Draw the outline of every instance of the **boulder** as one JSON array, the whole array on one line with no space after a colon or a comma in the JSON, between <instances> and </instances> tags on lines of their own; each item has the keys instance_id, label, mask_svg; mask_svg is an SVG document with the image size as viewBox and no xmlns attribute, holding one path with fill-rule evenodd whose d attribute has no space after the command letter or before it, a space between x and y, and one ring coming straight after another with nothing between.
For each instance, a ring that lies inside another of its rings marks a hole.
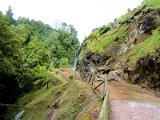
<instances>
[{"instance_id":1,"label":"boulder","mask_svg":"<svg viewBox=\"0 0 160 120\"><path fill-rule=\"evenodd\" d=\"M107 76L107 80L112 80L119 81L124 80L124 74L123 70L117 70L109 72L109 74Z\"/></svg>"},{"instance_id":2,"label":"boulder","mask_svg":"<svg viewBox=\"0 0 160 120\"><path fill-rule=\"evenodd\" d=\"M144 16L141 22L141 23L140 27L141 25L140 29L141 29L145 32L143 33L147 33L151 34L152 30L156 28L156 23L154 19L151 14L148 14Z\"/></svg>"},{"instance_id":3,"label":"boulder","mask_svg":"<svg viewBox=\"0 0 160 120\"><path fill-rule=\"evenodd\" d=\"M101 58L99 54L97 53L94 54L93 53L90 59L91 59L91 60L95 65L96 67L100 62L100 58Z\"/></svg>"}]
</instances>

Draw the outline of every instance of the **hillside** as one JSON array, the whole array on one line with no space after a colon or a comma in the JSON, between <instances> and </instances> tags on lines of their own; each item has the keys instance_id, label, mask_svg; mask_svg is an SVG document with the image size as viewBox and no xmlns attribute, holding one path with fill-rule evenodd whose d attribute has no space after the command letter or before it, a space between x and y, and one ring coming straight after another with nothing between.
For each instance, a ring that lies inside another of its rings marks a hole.
<instances>
[{"instance_id":1,"label":"hillside","mask_svg":"<svg viewBox=\"0 0 160 120\"><path fill-rule=\"evenodd\" d=\"M10 106L10 111L7 116L6 114L6 119L9 120L16 118L19 120L18 118L21 118L21 120L71 120L75 119L78 120L82 120L87 119L94 120L98 119L101 107L101 101L99 97L95 94L94 93L90 85L85 82L81 82L80 80L72 81L76 77L72 78L72 77L77 75L75 73L71 72L70 73L71 69L67 70L68 69L57 69L55 74L55 70L51 73L55 77L52 77L52 82L49 83L48 88L45 86L40 89L33 90L18 99L17 103L20 107L19 108L11 107ZM21 112L23 113L21 117Z\"/></svg>"},{"instance_id":2,"label":"hillside","mask_svg":"<svg viewBox=\"0 0 160 120\"><path fill-rule=\"evenodd\" d=\"M107 77L108 80L117 80L115 81L124 80L133 84L138 84L145 88L150 89L157 95L160 96L160 0L144 0L143 3L133 10L128 10L128 13L116 19L112 23L103 26L99 28L94 29L90 35L86 38L82 44L80 51L79 62L79 70L81 73L81 77L86 76L85 73L91 71L91 67L92 68L96 69L100 67L104 68L109 69L110 72L108 74L104 73Z\"/></svg>"},{"instance_id":3,"label":"hillside","mask_svg":"<svg viewBox=\"0 0 160 120\"><path fill-rule=\"evenodd\" d=\"M43 87L48 85L51 81L52 77L50 73L53 68L61 68L59 67L67 68L73 66L76 56L76 52L80 45L77 36L77 32L73 25L65 23L59 23L59 27L55 28L51 27L50 25L46 24L41 21L36 21L36 20L23 17L16 19L13 16L14 14L10 5L6 14L0 11L0 118L1 120L5 119L6 115L8 112L8 107L6 107L7 104L11 104L11 107L16 102L18 98L25 94L29 93L31 91L36 89L40 89Z\"/></svg>"},{"instance_id":4,"label":"hillside","mask_svg":"<svg viewBox=\"0 0 160 120\"><path fill-rule=\"evenodd\" d=\"M80 44L77 37L77 32L73 25L65 23L61 23L58 28L54 28L40 21L32 20L20 16L16 21L13 17L13 14L11 8L7 11L5 16L1 11L0 14L0 79L0 119L9 120L88 120L133 120L131 119L140 120L159 120L160 118L160 60L160 0L144 0L138 7L132 10L128 9L127 13L117 18L112 22L106 25L93 29L91 34L87 37L86 37L79 50ZM78 68L72 69L73 63Z\"/></svg>"}]
</instances>

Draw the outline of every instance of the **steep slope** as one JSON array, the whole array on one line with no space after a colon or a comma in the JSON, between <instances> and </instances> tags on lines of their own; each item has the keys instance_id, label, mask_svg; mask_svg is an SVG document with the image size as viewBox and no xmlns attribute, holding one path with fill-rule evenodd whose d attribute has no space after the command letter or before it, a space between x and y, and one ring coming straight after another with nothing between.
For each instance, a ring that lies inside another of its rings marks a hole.
<instances>
[{"instance_id":1,"label":"steep slope","mask_svg":"<svg viewBox=\"0 0 160 120\"><path fill-rule=\"evenodd\" d=\"M100 99L94 93L90 85L84 82L78 81L74 81L68 78L70 74L74 75L74 73L68 72L70 70L64 69L60 71L60 75L54 76L58 78L61 82L62 80L62 83L58 85L50 84L49 85L48 89L45 87L42 88L31 92L22 97L18 100L18 105L24 106L18 111L23 111L24 109L24 115L22 116L22 120L72 120L74 119L79 120L83 120L85 119L90 120L94 120L98 119L100 111L101 105L102 104ZM64 72L68 74L64 76Z\"/></svg>"},{"instance_id":2,"label":"steep slope","mask_svg":"<svg viewBox=\"0 0 160 120\"><path fill-rule=\"evenodd\" d=\"M159 33L160 35L160 1L156 0L145 0L142 4L133 10L118 18L112 23L106 26L103 26L97 29L94 29L92 33L85 39L81 47L80 53L79 64L79 69L81 73L81 76L85 76L85 73L91 71L91 68L103 67L109 69L110 72L106 75L108 80L125 80L131 83L138 84L144 87L154 90L157 95L160 95L160 38Z\"/></svg>"}]
</instances>

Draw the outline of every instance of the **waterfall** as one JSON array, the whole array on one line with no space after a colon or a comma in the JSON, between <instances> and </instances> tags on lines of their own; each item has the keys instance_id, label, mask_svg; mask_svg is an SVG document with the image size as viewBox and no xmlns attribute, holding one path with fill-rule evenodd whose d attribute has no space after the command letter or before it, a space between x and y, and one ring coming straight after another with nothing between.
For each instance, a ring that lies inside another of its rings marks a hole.
<instances>
[{"instance_id":1,"label":"waterfall","mask_svg":"<svg viewBox=\"0 0 160 120\"><path fill-rule=\"evenodd\" d=\"M24 110L20 112L16 115L15 120L21 120L22 117L25 111Z\"/></svg>"},{"instance_id":2,"label":"waterfall","mask_svg":"<svg viewBox=\"0 0 160 120\"><path fill-rule=\"evenodd\" d=\"M76 57L74 62L73 71L74 73L76 70L77 65L78 57Z\"/></svg>"},{"instance_id":3,"label":"waterfall","mask_svg":"<svg viewBox=\"0 0 160 120\"><path fill-rule=\"evenodd\" d=\"M75 62L74 60L73 70L71 71L75 72L76 70L79 57L79 55L81 51L81 47L76 51Z\"/></svg>"}]
</instances>

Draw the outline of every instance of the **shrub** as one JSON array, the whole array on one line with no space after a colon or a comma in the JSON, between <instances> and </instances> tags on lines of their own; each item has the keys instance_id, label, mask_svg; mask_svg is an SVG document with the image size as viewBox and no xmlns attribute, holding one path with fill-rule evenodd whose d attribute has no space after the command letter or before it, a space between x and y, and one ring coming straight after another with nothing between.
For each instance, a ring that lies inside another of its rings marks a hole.
<instances>
[{"instance_id":1,"label":"shrub","mask_svg":"<svg viewBox=\"0 0 160 120\"><path fill-rule=\"evenodd\" d=\"M107 32L111 29L109 26L104 26L99 29L100 35L102 35Z\"/></svg>"},{"instance_id":2,"label":"shrub","mask_svg":"<svg viewBox=\"0 0 160 120\"><path fill-rule=\"evenodd\" d=\"M68 76L69 80L73 80L74 76L74 75L71 74Z\"/></svg>"}]
</instances>

